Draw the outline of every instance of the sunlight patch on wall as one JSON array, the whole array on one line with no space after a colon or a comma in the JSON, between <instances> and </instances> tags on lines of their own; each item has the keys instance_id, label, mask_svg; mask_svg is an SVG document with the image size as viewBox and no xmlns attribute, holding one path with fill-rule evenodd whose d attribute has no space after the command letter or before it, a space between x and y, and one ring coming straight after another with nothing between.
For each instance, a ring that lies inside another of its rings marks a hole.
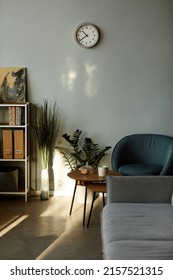
<instances>
[{"instance_id":1,"label":"sunlight patch on wall","mask_svg":"<svg viewBox=\"0 0 173 280\"><path fill-rule=\"evenodd\" d=\"M61 78L61 80L63 87L70 91L72 91L74 87L74 83L76 79L76 77L77 75L75 70L68 70L70 71L66 74L64 73Z\"/></svg>"},{"instance_id":2,"label":"sunlight patch on wall","mask_svg":"<svg viewBox=\"0 0 173 280\"><path fill-rule=\"evenodd\" d=\"M95 96L96 96L98 89L97 84L94 79L95 75L96 70L97 72L97 67L94 65L90 63L86 62L85 65L85 70L87 75L87 79L85 85L85 91L88 97L91 98Z\"/></svg>"},{"instance_id":3,"label":"sunlight patch on wall","mask_svg":"<svg viewBox=\"0 0 173 280\"><path fill-rule=\"evenodd\" d=\"M69 91L72 91L74 88L74 84L77 77L77 73L75 69L74 70L75 65L74 64L74 60L71 58L67 58L67 68L62 75L60 79L63 86L63 87Z\"/></svg>"}]
</instances>

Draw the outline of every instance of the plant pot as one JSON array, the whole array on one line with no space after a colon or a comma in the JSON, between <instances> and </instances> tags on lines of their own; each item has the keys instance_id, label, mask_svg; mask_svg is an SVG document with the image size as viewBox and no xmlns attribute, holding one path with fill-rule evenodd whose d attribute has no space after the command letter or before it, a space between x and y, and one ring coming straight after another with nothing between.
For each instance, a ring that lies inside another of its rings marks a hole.
<instances>
[{"instance_id":1,"label":"plant pot","mask_svg":"<svg viewBox=\"0 0 173 280\"><path fill-rule=\"evenodd\" d=\"M41 174L41 186L40 199L43 200L48 200L49 198L49 176L48 169L42 169Z\"/></svg>"}]
</instances>

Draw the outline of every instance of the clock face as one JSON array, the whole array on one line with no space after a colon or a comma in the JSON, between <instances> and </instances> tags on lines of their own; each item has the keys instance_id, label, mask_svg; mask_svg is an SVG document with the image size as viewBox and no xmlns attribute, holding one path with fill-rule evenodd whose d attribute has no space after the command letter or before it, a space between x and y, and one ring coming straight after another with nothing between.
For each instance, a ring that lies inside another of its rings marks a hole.
<instances>
[{"instance_id":1,"label":"clock face","mask_svg":"<svg viewBox=\"0 0 173 280\"><path fill-rule=\"evenodd\" d=\"M98 28L94 25L92 24L86 23L81 25L77 28L75 36L76 38L77 43L81 46L87 48L91 48L95 46L98 42L100 37Z\"/></svg>"}]
</instances>

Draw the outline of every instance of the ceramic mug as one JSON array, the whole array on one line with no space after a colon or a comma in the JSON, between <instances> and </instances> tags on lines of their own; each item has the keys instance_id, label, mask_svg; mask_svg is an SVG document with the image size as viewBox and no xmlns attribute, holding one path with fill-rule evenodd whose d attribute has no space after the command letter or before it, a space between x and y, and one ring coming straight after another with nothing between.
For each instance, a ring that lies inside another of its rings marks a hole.
<instances>
[{"instance_id":1,"label":"ceramic mug","mask_svg":"<svg viewBox=\"0 0 173 280\"><path fill-rule=\"evenodd\" d=\"M99 166L98 169L98 176L104 177L105 176L106 176L108 169L106 166Z\"/></svg>"}]
</instances>

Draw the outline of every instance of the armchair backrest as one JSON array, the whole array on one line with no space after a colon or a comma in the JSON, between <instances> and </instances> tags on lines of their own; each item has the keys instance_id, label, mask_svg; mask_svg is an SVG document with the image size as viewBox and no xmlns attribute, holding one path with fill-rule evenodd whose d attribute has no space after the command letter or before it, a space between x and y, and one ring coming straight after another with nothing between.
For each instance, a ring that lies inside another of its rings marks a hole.
<instances>
[{"instance_id":1,"label":"armchair backrest","mask_svg":"<svg viewBox=\"0 0 173 280\"><path fill-rule=\"evenodd\" d=\"M163 166L167 160L170 153L173 152L173 137L163 135L155 134L133 134L135 135L130 135L123 138L116 144L113 150L111 160L113 170L118 170L118 167L125 164L134 163L144 163L157 164Z\"/></svg>"}]
</instances>

